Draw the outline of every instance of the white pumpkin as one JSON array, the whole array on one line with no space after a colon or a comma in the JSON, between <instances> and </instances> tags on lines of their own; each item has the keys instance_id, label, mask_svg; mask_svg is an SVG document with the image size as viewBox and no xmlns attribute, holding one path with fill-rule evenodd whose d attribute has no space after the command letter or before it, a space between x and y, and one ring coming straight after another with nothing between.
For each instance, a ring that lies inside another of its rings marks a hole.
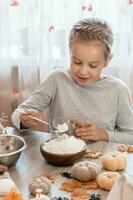
<instances>
[{"instance_id":1,"label":"white pumpkin","mask_svg":"<svg viewBox=\"0 0 133 200\"><path fill-rule=\"evenodd\" d=\"M113 171L122 170L126 167L127 163L127 161L126 157L121 154L123 153L117 152L111 152L107 153L101 157L101 161L103 168L108 169L106 170Z\"/></svg>"},{"instance_id":2,"label":"white pumpkin","mask_svg":"<svg viewBox=\"0 0 133 200\"><path fill-rule=\"evenodd\" d=\"M80 181L85 181L94 180L99 173L99 168L95 163L88 161L80 161L82 162L78 162L73 165L71 171L72 177L75 178Z\"/></svg>"},{"instance_id":3,"label":"white pumpkin","mask_svg":"<svg viewBox=\"0 0 133 200\"><path fill-rule=\"evenodd\" d=\"M51 182L50 181L47 177L43 176L39 176L41 177L34 178L29 185L29 191L34 195L36 195L36 191L38 188L42 189L42 193L45 194L47 194L50 190L51 186Z\"/></svg>"}]
</instances>

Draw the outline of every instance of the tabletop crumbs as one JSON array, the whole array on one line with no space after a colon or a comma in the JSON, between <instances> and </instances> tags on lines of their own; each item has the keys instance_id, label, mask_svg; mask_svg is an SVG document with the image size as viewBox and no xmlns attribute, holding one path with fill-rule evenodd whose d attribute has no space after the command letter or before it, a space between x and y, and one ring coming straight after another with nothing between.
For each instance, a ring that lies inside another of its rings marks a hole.
<instances>
[{"instance_id":1,"label":"tabletop crumbs","mask_svg":"<svg viewBox=\"0 0 133 200\"><path fill-rule=\"evenodd\" d=\"M62 176L68 179L71 179L72 177L71 173L66 172L62 172L60 173L61 175Z\"/></svg>"},{"instance_id":2,"label":"tabletop crumbs","mask_svg":"<svg viewBox=\"0 0 133 200\"><path fill-rule=\"evenodd\" d=\"M99 194L95 195L97 194L91 194L89 200L102 200L101 195Z\"/></svg>"},{"instance_id":3,"label":"tabletop crumbs","mask_svg":"<svg viewBox=\"0 0 133 200\"><path fill-rule=\"evenodd\" d=\"M68 198L64 197L54 197L50 200L70 200Z\"/></svg>"}]
</instances>

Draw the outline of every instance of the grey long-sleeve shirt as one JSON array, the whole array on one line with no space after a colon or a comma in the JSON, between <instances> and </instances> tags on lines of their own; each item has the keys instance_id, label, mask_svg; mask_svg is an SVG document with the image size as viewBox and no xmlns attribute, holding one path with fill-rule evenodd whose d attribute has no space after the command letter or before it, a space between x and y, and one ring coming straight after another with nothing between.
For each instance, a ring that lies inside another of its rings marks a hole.
<instances>
[{"instance_id":1,"label":"grey long-sleeve shirt","mask_svg":"<svg viewBox=\"0 0 133 200\"><path fill-rule=\"evenodd\" d=\"M25 109L30 108L38 110L39 112L43 112L48 106L52 120L60 116L61 117L67 119L88 120L95 123L97 127L101 128L106 130L108 134L110 142L115 142L133 144L133 104L129 90L127 85L123 82L117 78L109 76L102 80L83 86L79 85L71 78L70 74L67 69L59 69L52 72L38 87L33 93L30 98L20 105L19 108ZM19 129L20 125L19 114L15 111L12 116L12 120L15 126Z\"/></svg>"}]
</instances>

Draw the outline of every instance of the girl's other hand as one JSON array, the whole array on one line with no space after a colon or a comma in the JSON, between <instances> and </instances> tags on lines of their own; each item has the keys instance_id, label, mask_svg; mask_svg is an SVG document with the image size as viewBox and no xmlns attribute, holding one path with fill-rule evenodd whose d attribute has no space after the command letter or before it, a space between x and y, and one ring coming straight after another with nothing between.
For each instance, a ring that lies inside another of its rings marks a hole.
<instances>
[{"instance_id":1,"label":"girl's other hand","mask_svg":"<svg viewBox=\"0 0 133 200\"><path fill-rule=\"evenodd\" d=\"M83 140L88 141L92 140L93 141L97 141L101 140L106 141L108 140L108 135L106 131L97 127L96 126L95 124L89 121L82 122L80 121L75 121L75 132L76 136L81 138Z\"/></svg>"}]
</instances>

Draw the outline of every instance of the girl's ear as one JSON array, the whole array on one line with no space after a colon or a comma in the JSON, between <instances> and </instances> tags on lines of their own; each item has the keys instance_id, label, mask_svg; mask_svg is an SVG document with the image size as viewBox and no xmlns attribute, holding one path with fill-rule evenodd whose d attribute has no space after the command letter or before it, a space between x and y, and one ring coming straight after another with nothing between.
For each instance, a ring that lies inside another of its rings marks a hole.
<instances>
[{"instance_id":1,"label":"girl's ear","mask_svg":"<svg viewBox=\"0 0 133 200\"><path fill-rule=\"evenodd\" d=\"M111 53L107 56L106 61L105 67L107 67L113 56L113 54Z\"/></svg>"},{"instance_id":2,"label":"girl's ear","mask_svg":"<svg viewBox=\"0 0 133 200\"><path fill-rule=\"evenodd\" d=\"M109 62L113 57L113 54L111 52L108 56L107 60L108 59Z\"/></svg>"}]
</instances>

